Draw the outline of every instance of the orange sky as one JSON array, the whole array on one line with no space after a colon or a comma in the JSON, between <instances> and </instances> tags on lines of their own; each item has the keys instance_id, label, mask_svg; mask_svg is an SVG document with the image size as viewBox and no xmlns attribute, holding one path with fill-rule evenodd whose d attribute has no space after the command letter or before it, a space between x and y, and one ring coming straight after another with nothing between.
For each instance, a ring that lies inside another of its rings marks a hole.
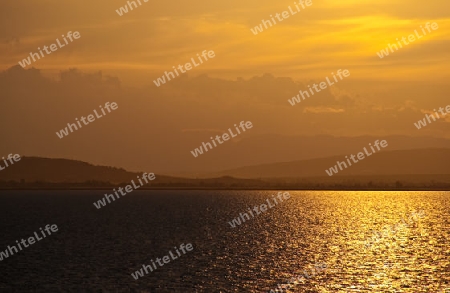
<instances>
[{"instance_id":1,"label":"orange sky","mask_svg":"<svg viewBox=\"0 0 450 293\"><path fill-rule=\"evenodd\" d=\"M449 5L447 0L421 1L329 0L313 1L313 5L255 37L249 30L274 13L285 11L290 4L294 8L294 1L232 1L220 2L194 1L148 2L121 17L114 11L127 3L121 0L103 2L83 0L69 1L44 1L20 0L6 2L6 8L0 12L1 31L0 66L4 69L16 64L32 50L53 42L55 38L70 30L79 31L82 37L75 43L36 63L37 68L58 70L73 67L88 70L100 70L113 73L129 84L149 84L152 78L180 63L184 63L201 50L213 50L218 54L216 59L190 74L208 73L214 76L229 78L247 77L268 72L280 76L287 76L300 79L320 78L339 68L350 68L355 79L445 80L449 77L449 46ZM377 52L396 39L410 34L428 21L437 22L440 29L412 44L391 58L382 61L376 56Z\"/></svg>"},{"instance_id":2,"label":"orange sky","mask_svg":"<svg viewBox=\"0 0 450 293\"><path fill-rule=\"evenodd\" d=\"M127 3L122 0L99 1L77 0L58 1L54 0L7 0L0 3L0 71L6 71L41 46L53 44L56 38L70 31L80 31L81 38L34 63L33 67L40 69L40 73L7 71L0 75L0 106L11 110L0 118L0 134L6 142L0 149L33 155L60 156L108 163L108 156L83 150L97 134L106 136L105 141L97 142L99 150L113 140L117 133L126 133L131 141L120 146L132 154L137 145L153 143L139 137L143 131L130 127L140 123L146 126L145 133L157 138L161 153L168 152L168 146L178 142L177 151L186 155L208 137L210 129L225 129L242 120L254 122L253 135L310 135L324 134L337 136L382 135L432 136L449 139L449 118L417 131L412 124L423 118L425 112L449 104L450 54L450 13L448 0L419 1L415 0L314 0L311 6L255 36L250 30L272 14L284 12L294 1L276 1L260 0L213 2L203 0L159 2L150 1L120 17L115 11ZM75 118L87 114L107 100L118 102L120 113L111 115L111 123L99 122L60 142L54 134ZM350 69L351 76L301 105L291 106L286 102L309 84L322 80L338 69ZM214 50L216 57L158 89L152 81L174 65L183 64L204 50ZM412 34L427 22L437 22L440 28L381 60L376 53L397 39ZM119 89L109 89L106 75L117 77L121 85ZM61 82L60 71L77 68L65 82ZM193 134L197 136L184 142L178 135ZM131 164L132 168L140 167L139 163ZM15 125L13 130L2 125ZM102 70L102 78L95 74Z\"/></svg>"}]
</instances>

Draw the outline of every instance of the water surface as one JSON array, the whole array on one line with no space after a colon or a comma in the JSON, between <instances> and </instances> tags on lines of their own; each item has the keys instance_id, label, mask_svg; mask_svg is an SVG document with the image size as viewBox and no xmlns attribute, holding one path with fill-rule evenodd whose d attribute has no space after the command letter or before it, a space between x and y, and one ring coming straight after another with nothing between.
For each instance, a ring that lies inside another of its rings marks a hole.
<instances>
[{"instance_id":1,"label":"water surface","mask_svg":"<svg viewBox=\"0 0 450 293\"><path fill-rule=\"evenodd\" d=\"M98 210L92 203L103 196L103 191L1 191L0 196L0 250L15 244L15 240L28 237L47 224L58 224L58 232L0 262L0 292L266 292L319 263L327 263L327 269L311 277L304 283L297 283L290 292L441 292L450 287L450 215L449 192L376 192L290 191L290 199L232 229L228 222L251 207L265 203L277 191L136 191ZM170 250L183 243L193 243L194 250L136 281L130 275L157 257L163 257ZM411 219L410 214L423 210L423 217Z\"/></svg>"}]
</instances>

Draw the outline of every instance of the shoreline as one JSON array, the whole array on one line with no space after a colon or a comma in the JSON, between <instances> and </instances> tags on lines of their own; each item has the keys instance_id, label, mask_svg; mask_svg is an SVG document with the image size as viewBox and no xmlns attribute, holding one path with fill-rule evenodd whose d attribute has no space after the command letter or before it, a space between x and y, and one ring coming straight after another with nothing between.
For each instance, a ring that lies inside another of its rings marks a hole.
<instances>
[{"instance_id":1,"label":"shoreline","mask_svg":"<svg viewBox=\"0 0 450 293\"><path fill-rule=\"evenodd\" d=\"M275 190L298 191L450 191L450 188L391 188L346 188L342 187L338 189L334 188L316 188L318 189L310 188L293 188L291 187L287 188L277 187L263 188L259 187L252 188L250 187L246 188L242 187L230 188L222 188L206 187L202 188L196 187L188 188L190 187L172 187L168 188L158 187L151 188L138 188L141 190L184 190L188 191L195 190L215 190L219 191L234 190L247 190L251 191L266 190ZM24 191L28 190L31 191L61 191L96 190L108 191L118 186L113 186L109 187L76 187L62 188L63 187L47 188L0 188L0 191L13 191L11 190Z\"/></svg>"}]
</instances>

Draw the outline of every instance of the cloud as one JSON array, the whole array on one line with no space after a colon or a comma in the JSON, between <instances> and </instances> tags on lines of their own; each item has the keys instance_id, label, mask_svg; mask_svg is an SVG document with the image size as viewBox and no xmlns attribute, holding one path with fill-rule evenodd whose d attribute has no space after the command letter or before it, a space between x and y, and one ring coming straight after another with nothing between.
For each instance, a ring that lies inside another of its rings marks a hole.
<instances>
[{"instance_id":1,"label":"cloud","mask_svg":"<svg viewBox=\"0 0 450 293\"><path fill-rule=\"evenodd\" d=\"M182 129L181 132L201 132L206 133L204 132L208 133L212 132L213 133L226 132L226 130L218 129Z\"/></svg>"},{"instance_id":2,"label":"cloud","mask_svg":"<svg viewBox=\"0 0 450 293\"><path fill-rule=\"evenodd\" d=\"M314 113L343 113L346 111L343 109L339 109L327 107L305 107L304 111L302 112L307 113L307 112Z\"/></svg>"},{"instance_id":3,"label":"cloud","mask_svg":"<svg viewBox=\"0 0 450 293\"><path fill-rule=\"evenodd\" d=\"M429 77L424 71L432 71L435 79L443 80L448 76L439 69L449 65L447 45L450 22L445 12L448 4L445 0L440 0L424 5L420 1L407 2L403 0L393 3L389 1L329 1L313 2L312 6L255 37L249 30L271 14L285 10L290 3L274 3L270 1L239 1L207 3L203 1L148 3L137 8L120 18L114 11L127 3L122 0L115 0L104 3L82 0L54 1L34 1L18 0L6 2L0 13L0 44L0 68L6 69L15 64L38 47L52 43L57 37L70 30L78 30L82 36L80 40L35 64L43 70L63 70L69 67L76 67L88 70L103 70L116 75L120 73L121 80L147 82L178 64L183 64L202 50L215 50L217 58L192 73L198 75L208 72L220 77L253 76L269 72L277 75L303 79L313 77L319 79L340 68L352 69L360 78L371 78L405 80L404 71L414 72L416 79ZM423 39L383 61L376 57L376 52L397 38L409 33L427 21L437 21L441 27L428 40ZM12 46L4 43L13 38L21 41Z\"/></svg>"},{"instance_id":4,"label":"cloud","mask_svg":"<svg viewBox=\"0 0 450 293\"><path fill-rule=\"evenodd\" d=\"M421 109L431 109L448 104L447 93L448 85L434 85L434 99L443 103L436 103L422 99L415 99L414 93L419 97L430 90L422 85L398 84L382 91L366 92L357 90L357 86L351 85L351 89L344 89L348 84L343 81L293 107L287 103L287 99L311 82L301 83L287 77L277 77L271 74L231 80L210 77L206 75L194 77L185 76L171 81L163 87L136 88L124 86L118 78L109 76L100 72L87 72L76 69L63 70L56 79L45 77L39 69L31 68L25 70L18 65L0 73L0 84L3 94L0 107L5 110L0 117L0 135L3 139L0 148L0 153L17 153L25 155L79 159L98 164L112 165L138 171L147 170L151 166L152 171L221 169L270 160L287 160L286 154L295 153L295 147L284 154L273 153L256 158L248 151L236 153L238 149L248 150L258 148L262 150L279 149L279 137L308 137L320 134L338 136L376 135L381 136L396 134L416 136L431 135L438 137L449 137L447 123L434 123L419 131L412 124L425 116ZM189 152L205 141L213 134L219 134L243 120L251 121L254 126L252 130L230 144L218 148L214 153L194 161ZM86 116L106 102L116 102L119 109L62 139L58 138L55 133L82 116ZM409 99L398 99L400 94ZM363 82L362 87L367 88L367 84Z\"/></svg>"}]
</instances>

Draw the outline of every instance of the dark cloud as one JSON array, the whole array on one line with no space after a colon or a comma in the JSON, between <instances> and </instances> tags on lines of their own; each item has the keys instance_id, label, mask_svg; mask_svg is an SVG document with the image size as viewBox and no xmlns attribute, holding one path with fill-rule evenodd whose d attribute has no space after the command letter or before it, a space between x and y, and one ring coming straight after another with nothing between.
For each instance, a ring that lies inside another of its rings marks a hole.
<instances>
[{"instance_id":1,"label":"dark cloud","mask_svg":"<svg viewBox=\"0 0 450 293\"><path fill-rule=\"evenodd\" d=\"M238 166L253 156L243 152L235 157L229 148L275 133L278 138L264 140L262 148L267 150L279 148L279 137L306 136L321 134L340 136L401 134L414 136L431 134L443 138L448 132L448 123L439 122L418 131L413 126L413 122L423 118L423 108L412 100L387 103L377 102L366 95L340 89L339 84L295 106L290 106L287 100L306 85L290 78L276 77L270 74L232 81L209 77L205 75L192 78L186 76L173 80L159 88L155 86L143 89L123 87L117 78L104 75L100 72L86 73L73 69L62 71L58 80L47 78L36 68L24 70L19 65L0 73L0 86L2 93L0 108L4 110L0 118L0 136L4 139L0 149L0 153L13 152L28 155L81 159L95 163L126 167L135 170L185 170L218 169L222 166ZM252 122L255 127L239 140L231 143L197 161L190 155L190 151L215 134L221 134L220 129L226 130L242 120ZM77 118L87 115L108 101L118 103L120 109L62 139L58 138L55 133ZM230 156L220 165L214 158L221 155ZM273 158L281 158L274 151Z\"/></svg>"}]
</instances>

